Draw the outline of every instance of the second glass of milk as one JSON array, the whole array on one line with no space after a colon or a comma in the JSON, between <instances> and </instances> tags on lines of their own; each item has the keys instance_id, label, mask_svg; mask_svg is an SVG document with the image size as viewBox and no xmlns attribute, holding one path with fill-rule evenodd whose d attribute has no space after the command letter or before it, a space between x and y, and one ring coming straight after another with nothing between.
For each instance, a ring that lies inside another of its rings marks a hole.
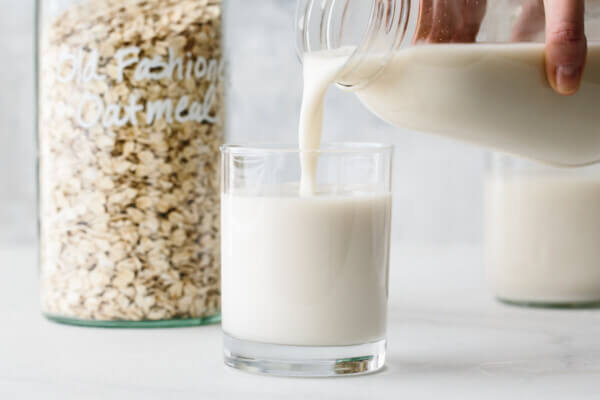
<instances>
[{"instance_id":1,"label":"second glass of milk","mask_svg":"<svg viewBox=\"0 0 600 400\"><path fill-rule=\"evenodd\" d=\"M226 363L233 367L267 374L293 376L330 376L373 372L383 367L385 358L391 211L391 177L393 150L390 146L372 144L325 145L310 154L318 160L313 190L310 195L300 194L301 158L308 156L296 148L227 146L223 148L222 189L222 314Z\"/></svg>"},{"instance_id":2,"label":"second glass of milk","mask_svg":"<svg viewBox=\"0 0 600 400\"><path fill-rule=\"evenodd\" d=\"M488 279L497 297L502 301L524 305L571 307L600 304L600 165L569 169L557 168L501 154L494 154L491 159L485 185L485 208L484 250Z\"/></svg>"}]
</instances>

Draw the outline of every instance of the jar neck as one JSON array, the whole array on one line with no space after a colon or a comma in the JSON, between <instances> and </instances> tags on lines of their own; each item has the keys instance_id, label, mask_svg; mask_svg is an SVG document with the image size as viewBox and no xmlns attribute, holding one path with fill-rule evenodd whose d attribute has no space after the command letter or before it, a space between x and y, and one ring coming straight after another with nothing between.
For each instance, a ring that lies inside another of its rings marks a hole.
<instances>
[{"instance_id":1,"label":"jar neck","mask_svg":"<svg viewBox=\"0 0 600 400\"><path fill-rule=\"evenodd\" d=\"M351 55L336 81L341 87L356 88L366 85L384 69L396 49L401 47L405 39L410 25L417 26L410 21L417 18L418 12L418 0L299 0L296 21L296 28L299 54L301 58L308 52L341 50L347 48ZM372 61L372 55L378 55L376 66Z\"/></svg>"}]
</instances>

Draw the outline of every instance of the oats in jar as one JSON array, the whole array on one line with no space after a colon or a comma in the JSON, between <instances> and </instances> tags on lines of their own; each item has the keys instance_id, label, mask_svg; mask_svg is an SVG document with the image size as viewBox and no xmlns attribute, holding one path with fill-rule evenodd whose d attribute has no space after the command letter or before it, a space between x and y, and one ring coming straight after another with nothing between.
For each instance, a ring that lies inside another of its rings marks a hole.
<instances>
[{"instance_id":1,"label":"oats in jar","mask_svg":"<svg viewBox=\"0 0 600 400\"><path fill-rule=\"evenodd\" d=\"M219 207L218 169L219 147L223 143L224 106L223 84L224 66L221 42L221 0L83 0L69 7L42 27L40 43L39 135L40 224L42 309L48 316L99 321L137 321L202 318L218 315L220 304Z\"/></svg>"}]
</instances>

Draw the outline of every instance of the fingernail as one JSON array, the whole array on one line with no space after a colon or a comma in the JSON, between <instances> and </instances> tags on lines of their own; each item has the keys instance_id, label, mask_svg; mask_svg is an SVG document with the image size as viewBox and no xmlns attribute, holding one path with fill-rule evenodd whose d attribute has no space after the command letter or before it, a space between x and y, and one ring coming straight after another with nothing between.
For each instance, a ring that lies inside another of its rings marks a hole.
<instances>
[{"instance_id":1,"label":"fingernail","mask_svg":"<svg viewBox=\"0 0 600 400\"><path fill-rule=\"evenodd\" d=\"M574 94L577 90L579 86L580 82L580 78L581 68L570 65L563 65L557 67L556 77L556 81L557 89L561 94L567 95Z\"/></svg>"}]
</instances>

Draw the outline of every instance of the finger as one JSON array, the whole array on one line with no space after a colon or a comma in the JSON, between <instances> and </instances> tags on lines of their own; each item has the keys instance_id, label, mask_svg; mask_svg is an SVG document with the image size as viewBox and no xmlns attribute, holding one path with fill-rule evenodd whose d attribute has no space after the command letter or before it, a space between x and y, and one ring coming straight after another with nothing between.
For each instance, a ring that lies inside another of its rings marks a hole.
<instances>
[{"instance_id":1,"label":"finger","mask_svg":"<svg viewBox=\"0 0 600 400\"><path fill-rule=\"evenodd\" d=\"M433 24L433 6L434 0L421 0L420 3L416 34L413 40L413 43L423 42L427 40L431 32Z\"/></svg>"},{"instance_id":2,"label":"finger","mask_svg":"<svg viewBox=\"0 0 600 400\"><path fill-rule=\"evenodd\" d=\"M565 95L572 95L578 90L583 74L587 52L587 42L585 37L584 24L585 0L545 0L546 14L546 68L549 81L552 87L559 93Z\"/></svg>"},{"instance_id":3,"label":"finger","mask_svg":"<svg viewBox=\"0 0 600 400\"><path fill-rule=\"evenodd\" d=\"M460 1L452 0L437 0L433 11L433 19L434 23L430 34L429 41L433 43L446 43L450 42L458 30L461 19L462 5Z\"/></svg>"},{"instance_id":4,"label":"finger","mask_svg":"<svg viewBox=\"0 0 600 400\"><path fill-rule=\"evenodd\" d=\"M462 0L462 24L452 41L454 42L465 43L475 42L487 10L487 0Z\"/></svg>"},{"instance_id":5,"label":"finger","mask_svg":"<svg viewBox=\"0 0 600 400\"><path fill-rule=\"evenodd\" d=\"M516 42L522 42L533 41L544 32L545 24L545 15L544 0L525 0L519 17L513 27L511 37L511 41Z\"/></svg>"}]
</instances>

